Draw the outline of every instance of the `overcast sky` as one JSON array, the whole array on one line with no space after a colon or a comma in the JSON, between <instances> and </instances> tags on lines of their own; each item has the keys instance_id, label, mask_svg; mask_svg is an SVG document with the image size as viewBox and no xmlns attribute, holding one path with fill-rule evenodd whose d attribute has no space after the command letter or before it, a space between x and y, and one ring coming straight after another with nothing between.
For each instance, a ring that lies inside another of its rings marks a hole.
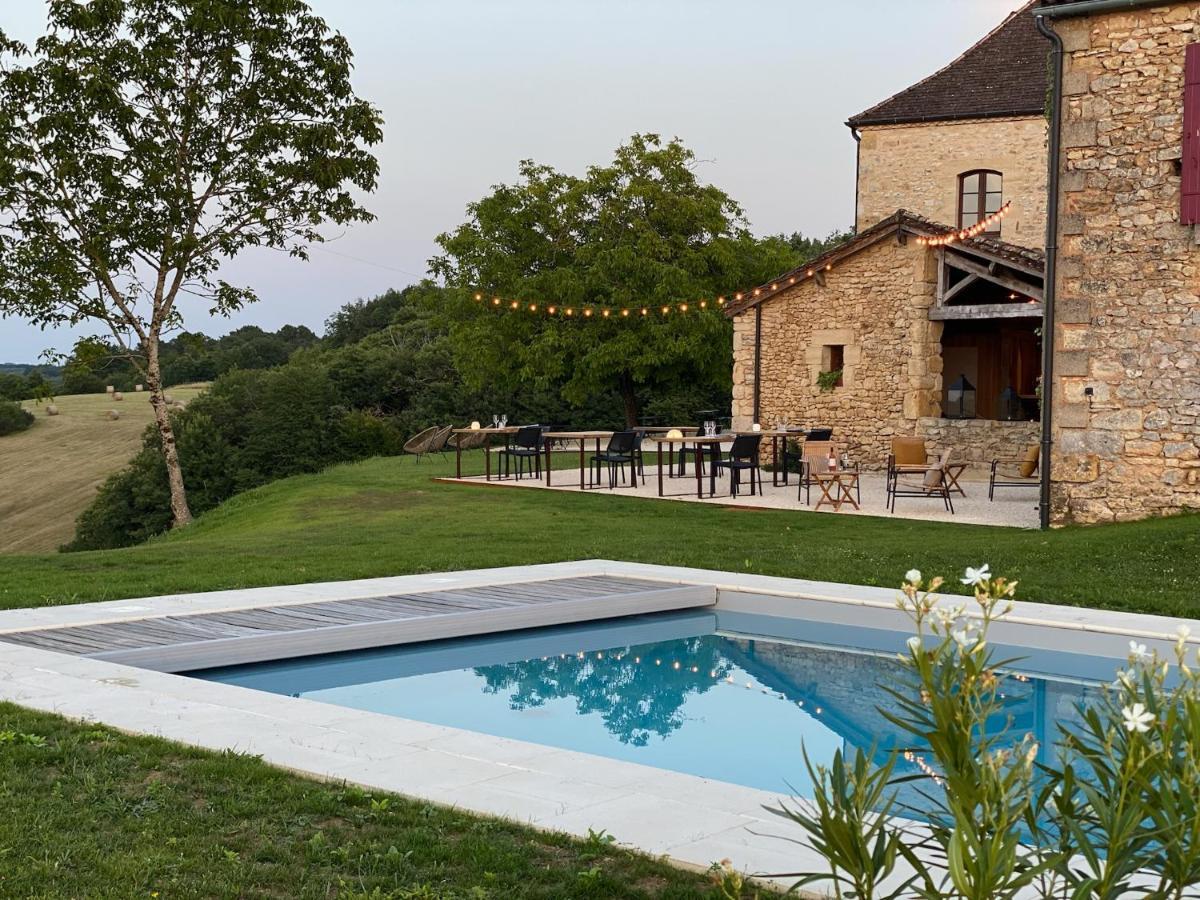
<instances>
[{"instance_id":1,"label":"overcast sky","mask_svg":"<svg viewBox=\"0 0 1200 900\"><path fill-rule=\"evenodd\" d=\"M332 237L307 263L267 251L245 253L223 269L223 278L254 287L262 301L229 320L210 320L200 306L185 309L187 328L216 335L251 322L272 329L286 323L306 324L320 333L324 320L342 304L421 278L438 233L462 223L466 204L484 195L491 185L515 179L517 161L527 157L573 173L610 158L613 149L633 132L650 131L682 138L703 161L700 174L742 203L756 234L796 231L819 236L852 224L855 146L844 120L944 65L1020 5L1020 0L404 0L311 0L315 9L348 38L356 56L356 91L381 108L385 121L379 190L366 201L378 219ZM32 362L44 348L70 349L72 333L40 331L17 319L0 320L0 361ZM45 28L43 0L2 0L0 29L30 44Z\"/></svg>"}]
</instances>

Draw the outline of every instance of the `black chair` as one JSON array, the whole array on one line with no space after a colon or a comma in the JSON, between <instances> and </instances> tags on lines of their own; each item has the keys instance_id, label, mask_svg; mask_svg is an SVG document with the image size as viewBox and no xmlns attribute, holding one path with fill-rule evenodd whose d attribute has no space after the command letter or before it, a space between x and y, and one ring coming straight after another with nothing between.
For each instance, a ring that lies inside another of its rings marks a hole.
<instances>
[{"instance_id":1,"label":"black chair","mask_svg":"<svg viewBox=\"0 0 1200 900\"><path fill-rule=\"evenodd\" d=\"M633 431L616 432L611 436L606 449L592 456L589 463L589 484L598 485L601 466L607 463L609 488L614 489L617 485L617 475L624 477L624 465L629 464L631 473L631 479L635 485L637 476L636 459L637 433Z\"/></svg>"},{"instance_id":2,"label":"black chair","mask_svg":"<svg viewBox=\"0 0 1200 900\"><path fill-rule=\"evenodd\" d=\"M504 459L504 477L510 476L510 462L515 459L517 464L516 479L520 480L525 472L527 461L531 474L540 479L542 471L542 427L538 425L521 426L510 443L500 452Z\"/></svg>"},{"instance_id":3,"label":"black chair","mask_svg":"<svg viewBox=\"0 0 1200 900\"><path fill-rule=\"evenodd\" d=\"M634 429L634 445L633 452L636 462L636 473L641 476L643 485L645 483L644 456L643 445L646 439L647 433L645 429ZM636 476L633 481L636 487Z\"/></svg>"},{"instance_id":4,"label":"black chair","mask_svg":"<svg viewBox=\"0 0 1200 900\"><path fill-rule=\"evenodd\" d=\"M731 496L735 497L739 494L740 476L741 471L750 471L750 492L752 496L756 493L756 480L758 494L762 489L760 462L761 434L742 434L735 437L729 452L729 457L725 459L714 457L710 463L719 469L726 468L730 470L731 480Z\"/></svg>"},{"instance_id":5,"label":"black chair","mask_svg":"<svg viewBox=\"0 0 1200 900\"><path fill-rule=\"evenodd\" d=\"M807 431L806 440L817 441L828 441L832 439L833 428L818 428Z\"/></svg>"},{"instance_id":6,"label":"black chair","mask_svg":"<svg viewBox=\"0 0 1200 900\"><path fill-rule=\"evenodd\" d=\"M681 443L678 448L678 454L674 464L674 469L667 471L670 477L683 477L687 475L686 466L689 454L687 443ZM705 476L705 457L712 459L720 455L719 444L702 444L699 446L700 452L700 475ZM694 436L699 437L706 436L703 424L696 428Z\"/></svg>"}]
</instances>

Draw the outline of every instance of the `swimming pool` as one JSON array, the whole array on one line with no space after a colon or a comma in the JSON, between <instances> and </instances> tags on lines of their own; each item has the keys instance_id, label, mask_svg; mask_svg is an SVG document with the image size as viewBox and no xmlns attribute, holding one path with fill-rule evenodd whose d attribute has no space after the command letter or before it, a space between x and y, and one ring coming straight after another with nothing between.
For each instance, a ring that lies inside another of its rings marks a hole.
<instances>
[{"instance_id":1,"label":"swimming pool","mask_svg":"<svg viewBox=\"0 0 1200 900\"><path fill-rule=\"evenodd\" d=\"M766 790L806 795L810 787L801 756L802 743L816 762L828 761L837 749L876 746L881 754L904 740L880 711L890 703L880 684L895 685L903 671L896 655L907 635L899 631L738 612L705 611L628 617L599 624L550 628L193 672L204 679L618 759ZM1016 735L1035 734L1044 754L1051 754L1059 723L1073 718L1075 704L1099 683L1112 680L1112 658L1010 646L998 648L1002 658L1022 657L1019 668L1005 677L1002 695ZM918 747L899 766L914 772L924 763ZM916 795L904 799L920 806Z\"/></svg>"}]
</instances>

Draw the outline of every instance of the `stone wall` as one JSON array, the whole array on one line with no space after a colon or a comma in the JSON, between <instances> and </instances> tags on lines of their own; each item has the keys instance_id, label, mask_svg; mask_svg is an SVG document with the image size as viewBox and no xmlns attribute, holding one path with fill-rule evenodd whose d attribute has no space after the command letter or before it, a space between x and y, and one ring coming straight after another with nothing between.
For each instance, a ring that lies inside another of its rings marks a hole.
<instances>
[{"instance_id":1,"label":"stone wall","mask_svg":"<svg viewBox=\"0 0 1200 900\"><path fill-rule=\"evenodd\" d=\"M994 458L1022 458L1030 446L1040 441L1040 423L1027 421L1001 421L982 419L948 419L937 417L926 417L919 420L916 434L925 438L928 450L935 453L948 448L954 450L956 462L965 462L977 470L989 466Z\"/></svg>"},{"instance_id":2,"label":"stone wall","mask_svg":"<svg viewBox=\"0 0 1200 900\"><path fill-rule=\"evenodd\" d=\"M796 424L833 427L836 439L848 443L854 456L865 466L884 464L894 433L913 434L919 417L939 414L942 388L940 340L942 325L927 318L935 296L935 253L910 239L901 246L893 234L849 257L826 274L824 287L809 279L762 303L761 402L760 422L770 426L781 416ZM755 310L750 309L734 318L734 365L733 410L735 427L747 428L753 420ZM844 346L844 384L829 391L820 390L817 383L826 345Z\"/></svg>"},{"instance_id":3,"label":"stone wall","mask_svg":"<svg viewBox=\"0 0 1200 900\"><path fill-rule=\"evenodd\" d=\"M1028 117L866 127L860 133L857 226L861 230L904 208L946 225L957 225L958 175L972 169L992 169L1003 174L1004 201L1012 201L1012 211L1002 220L1000 238L1013 243L1041 249L1045 243L1047 151L1046 147L1047 127L1044 117Z\"/></svg>"},{"instance_id":4,"label":"stone wall","mask_svg":"<svg viewBox=\"0 0 1200 900\"><path fill-rule=\"evenodd\" d=\"M1200 3L1191 2L1053 22L1065 43L1062 176L1055 341L1053 517L1057 523L1123 520L1200 507L1200 254L1193 227L1180 225L1180 171L1185 45L1200 38Z\"/></svg>"}]
</instances>

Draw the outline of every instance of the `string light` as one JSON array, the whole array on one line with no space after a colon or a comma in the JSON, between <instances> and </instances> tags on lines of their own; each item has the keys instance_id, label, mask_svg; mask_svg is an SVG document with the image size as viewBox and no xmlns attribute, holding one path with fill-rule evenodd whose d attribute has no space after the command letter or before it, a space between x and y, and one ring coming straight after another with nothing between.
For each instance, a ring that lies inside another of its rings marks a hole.
<instances>
[{"instance_id":1,"label":"string light","mask_svg":"<svg viewBox=\"0 0 1200 900\"><path fill-rule=\"evenodd\" d=\"M1008 213L1011 207L1011 200L1001 206L998 210L968 227L942 235L933 237L917 237L917 244L924 246L943 246L973 238L990 229L992 225L1004 218Z\"/></svg>"}]
</instances>

